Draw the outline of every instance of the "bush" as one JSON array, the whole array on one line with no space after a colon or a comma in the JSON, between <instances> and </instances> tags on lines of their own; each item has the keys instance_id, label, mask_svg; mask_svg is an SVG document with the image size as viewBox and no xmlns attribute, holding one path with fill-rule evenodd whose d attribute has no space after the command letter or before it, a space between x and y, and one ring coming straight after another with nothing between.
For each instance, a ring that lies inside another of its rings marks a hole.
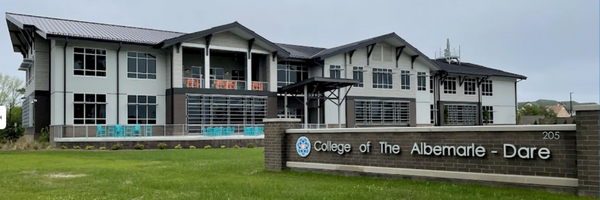
<instances>
[{"instance_id":1,"label":"bush","mask_svg":"<svg viewBox=\"0 0 600 200\"><path fill-rule=\"evenodd\" d=\"M73 146L73 149L80 149L80 146Z\"/></svg>"},{"instance_id":2,"label":"bush","mask_svg":"<svg viewBox=\"0 0 600 200\"><path fill-rule=\"evenodd\" d=\"M134 149L139 150L143 150L144 149L144 145L138 143L138 145L137 143L134 147Z\"/></svg>"},{"instance_id":3,"label":"bush","mask_svg":"<svg viewBox=\"0 0 600 200\"><path fill-rule=\"evenodd\" d=\"M197 148L193 145L191 145L190 144L189 149L195 149Z\"/></svg>"},{"instance_id":4,"label":"bush","mask_svg":"<svg viewBox=\"0 0 600 200\"><path fill-rule=\"evenodd\" d=\"M174 148L177 149L182 149L182 148L181 144L176 145Z\"/></svg>"},{"instance_id":5,"label":"bush","mask_svg":"<svg viewBox=\"0 0 600 200\"><path fill-rule=\"evenodd\" d=\"M210 149L212 147L210 145L206 145L205 147L204 145L204 149Z\"/></svg>"},{"instance_id":6,"label":"bush","mask_svg":"<svg viewBox=\"0 0 600 200\"><path fill-rule=\"evenodd\" d=\"M95 147L90 145L91 146L86 146L85 150L86 149L87 150L91 150L95 149Z\"/></svg>"},{"instance_id":7,"label":"bush","mask_svg":"<svg viewBox=\"0 0 600 200\"><path fill-rule=\"evenodd\" d=\"M567 124L567 120L565 120L564 119L563 124Z\"/></svg>"},{"instance_id":8,"label":"bush","mask_svg":"<svg viewBox=\"0 0 600 200\"><path fill-rule=\"evenodd\" d=\"M118 143L114 145L111 147L111 150L118 150L122 149L123 146L121 146L123 145Z\"/></svg>"},{"instance_id":9,"label":"bush","mask_svg":"<svg viewBox=\"0 0 600 200\"><path fill-rule=\"evenodd\" d=\"M40 132L41 132L41 134L39 138L38 139L39 142L42 143L49 142L49 131L48 127L43 127L45 128L42 128Z\"/></svg>"},{"instance_id":10,"label":"bush","mask_svg":"<svg viewBox=\"0 0 600 200\"><path fill-rule=\"evenodd\" d=\"M576 124L576 118L573 118L572 123L572 124Z\"/></svg>"},{"instance_id":11,"label":"bush","mask_svg":"<svg viewBox=\"0 0 600 200\"><path fill-rule=\"evenodd\" d=\"M163 150L167 148L167 144L163 143L159 143L157 146L157 148Z\"/></svg>"},{"instance_id":12,"label":"bush","mask_svg":"<svg viewBox=\"0 0 600 200\"><path fill-rule=\"evenodd\" d=\"M31 146L32 149L37 150L40 148L38 144L37 143L33 143Z\"/></svg>"},{"instance_id":13,"label":"bush","mask_svg":"<svg viewBox=\"0 0 600 200\"><path fill-rule=\"evenodd\" d=\"M240 148L238 145L235 145L233 148L237 149Z\"/></svg>"},{"instance_id":14,"label":"bush","mask_svg":"<svg viewBox=\"0 0 600 200\"><path fill-rule=\"evenodd\" d=\"M61 145L61 149L67 149L69 148L65 145Z\"/></svg>"},{"instance_id":15,"label":"bush","mask_svg":"<svg viewBox=\"0 0 600 200\"><path fill-rule=\"evenodd\" d=\"M223 149L224 148L228 148L224 145L219 146Z\"/></svg>"},{"instance_id":16,"label":"bush","mask_svg":"<svg viewBox=\"0 0 600 200\"><path fill-rule=\"evenodd\" d=\"M102 146L104 147L99 147L99 150L106 150L106 147Z\"/></svg>"},{"instance_id":17,"label":"bush","mask_svg":"<svg viewBox=\"0 0 600 200\"><path fill-rule=\"evenodd\" d=\"M252 143L248 143L247 146L247 148L253 148L256 146Z\"/></svg>"},{"instance_id":18,"label":"bush","mask_svg":"<svg viewBox=\"0 0 600 200\"><path fill-rule=\"evenodd\" d=\"M0 131L0 138L1 138L6 141L12 142L16 142L17 140L18 139L24 135L24 129L19 125L16 127L12 126L14 125L8 125L14 123L7 122L7 125L5 129L1 130Z\"/></svg>"}]
</instances>

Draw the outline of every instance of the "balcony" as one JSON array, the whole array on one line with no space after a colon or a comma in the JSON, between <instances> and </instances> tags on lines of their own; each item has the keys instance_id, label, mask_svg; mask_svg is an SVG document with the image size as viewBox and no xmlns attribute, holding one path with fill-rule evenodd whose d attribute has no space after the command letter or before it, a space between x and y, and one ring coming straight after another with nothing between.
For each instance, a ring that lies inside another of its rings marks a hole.
<instances>
[{"instance_id":1,"label":"balcony","mask_svg":"<svg viewBox=\"0 0 600 200\"><path fill-rule=\"evenodd\" d=\"M246 90L247 86L246 85L246 81L242 80L232 80L210 79L210 89L215 89L238 90ZM182 88L204 88L204 82L202 78L193 78L183 77L183 83ZM251 91L268 91L268 82L253 81L251 84Z\"/></svg>"}]
</instances>

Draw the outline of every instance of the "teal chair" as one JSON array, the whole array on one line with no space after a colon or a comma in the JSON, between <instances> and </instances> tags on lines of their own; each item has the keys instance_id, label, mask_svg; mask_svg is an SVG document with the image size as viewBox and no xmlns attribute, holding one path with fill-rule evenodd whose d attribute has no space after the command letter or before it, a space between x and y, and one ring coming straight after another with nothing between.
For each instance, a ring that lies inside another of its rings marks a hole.
<instances>
[{"instance_id":1,"label":"teal chair","mask_svg":"<svg viewBox=\"0 0 600 200\"><path fill-rule=\"evenodd\" d=\"M259 135L263 135L264 133L264 127L256 127L256 134Z\"/></svg>"},{"instance_id":2,"label":"teal chair","mask_svg":"<svg viewBox=\"0 0 600 200\"><path fill-rule=\"evenodd\" d=\"M116 124L115 127L115 137L124 137L124 133L122 125L118 124Z\"/></svg>"},{"instance_id":3,"label":"teal chair","mask_svg":"<svg viewBox=\"0 0 600 200\"><path fill-rule=\"evenodd\" d=\"M153 134L152 129L153 129L152 125L146 125L145 127L144 136L146 137L150 136L150 138Z\"/></svg>"},{"instance_id":4,"label":"teal chair","mask_svg":"<svg viewBox=\"0 0 600 200\"><path fill-rule=\"evenodd\" d=\"M124 131L124 137L133 137L134 135L134 127L132 126L125 126Z\"/></svg>"},{"instance_id":5,"label":"teal chair","mask_svg":"<svg viewBox=\"0 0 600 200\"><path fill-rule=\"evenodd\" d=\"M105 137L107 136L106 131L101 125L97 125L97 128L96 137Z\"/></svg>"},{"instance_id":6,"label":"teal chair","mask_svg":"<svg viewBox=\"0 0 600 200\"><path fill-rule=\"evenodd\" d=\"M142 136L141 131L141 126L138 124L136 124L133 131L134 137L136 136L140 137Z\"/></svg>"},{"instance_id":7,"label":"teal chair","mask_svg":"<svg viewBox=\"0 0 600 200\"><path fill-rule=\"evenodd\" d=\"M107 126L107 136L110 137L116 137L115 127L113 126Z\"/></svg>"},{"instance_id":8,"label":"teal chair","mask_svg":"<svg viewBox=\"0 0 600 200\"><path fill-rule=\"evenodd\" d=\"M213 136L213 127L208 127L207 129L206 127L206 131L204 136L210 137Z\"/></svg>"}]
</instances>

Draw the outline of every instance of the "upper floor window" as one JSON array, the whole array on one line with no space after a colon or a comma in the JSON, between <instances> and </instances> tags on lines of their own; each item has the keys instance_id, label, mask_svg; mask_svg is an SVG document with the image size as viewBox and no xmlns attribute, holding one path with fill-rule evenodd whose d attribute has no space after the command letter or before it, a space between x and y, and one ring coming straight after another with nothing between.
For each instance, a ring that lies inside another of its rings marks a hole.
<instances>
[{"instance_id":1,"label":"upper floor window","mask_svg":"<svg viewBox=\"0 0 600 200\"><path fill-rule=\"evenodd\" d=\"M392 69L373 68L373 88L393 89L393 84Z\"/></svg>"},{"instance_id":2,"label":"upper floor window","mask_svg":"<svg viewBox=\"0 0 600 200\"><path fill-rule=\"evenodd\" d=\"M151 79L156 79L156 54L145 53L133 52L128 52L128 78Z\"/></svg>"},{"instance_id":3,"label":"upper floor window","mask_svg":"<svg viewBox=\"0 0 600 200\"><path fill-rule=\"evenodd\" d=\"M341 67L338 65L330 65L330 78L339 78L337 79L341 78Z\"/></svg>"},{"instance_id":4,"label":"upper floor window","mask_svg":"<svg viewBox=\"0 0 600 200\"><path fill-rule=\"evenodd\" d=\"M106 124L106 94L84 94L74 93L74 103L73 114L74 124Z\"/></svg>"},{"instance_id":5,"label":"upper floor window","mask_svg":"<svg viewBox=\"0 0 600 200\"><path fill-rule=\"evenodd\" d=\"M401 70L401 89L404 90L410 90L410 71L406 70Z\"/></svg>"},{"instance_id":6,"label":"upper floor window","mask_svg":"<svg viewBox=\"0 0 600 200\"><path fill-rule=\"evenodd\" d=\"M74 48L74 63L73 67L74 71L74 75L93 76L99 76L106 77L106 50L99 49L83 48Z\"/></svg>"},{"instance_id":7,"label":"upper floor window","mask_svg":"<svg viewBox=\"0 0 600 200\"><path fill-rule=\"evenodd\" d=\"M444 93L447 94L456 94L456 78L454 77L447 77L444 83Z\"/></svg>"},{"instance_id":8,"label":"upper floor window","mask_svg":"<svg viewBox=\"0 0 600 200\"><path fill-rule=\"evenodd\" d=\"M298 82L308 78L308 74L307 67L302 65L298 63L288 62L286 62L282 64L278 64L277 69L277 83L278 87L281 87Z\"/></svg>"},{"instance_id":9,"label":"upper floor window","mask_svg":"<svg viewBox=\"0 0 600 200\"><path fill-rule=\"evenodd\" d=\"M482 95L485 96L493 96L493 89L492 80L484 80L482 83Z\"/></svg>"},{"instance_id":10,"label":"upper floor window","mask_svg":"<svg viewBox=\"0 0 600 200\"><path fill-rule=\"evenodd\" d=\"M364 87L364 82L363 71L364 73L363 67L359 67L355 66L353 68L353 79L359 81L359 83L354 85L354 87Z\"/></svg>"},{"instance_id":11,"label":"upper floor window","mask_svg":"<svg viewBox=\"0 0 600 200\"><path fill-rule=\"evenodd\" d=\"M475 95L476 93L476 80L472 78L465 78L464 83L464 94L467 95Z\"/></svg>"},{"instance_id":12,"label":"upper floor window","mask_svg":"<svg viewBox=\"0 0 600 200\"><path fill-rule=\"evenodd\" d=\"M429 79L430 81L429 80L430 84L430 93L433 93L434 87L434 79L432 78Z\"/></svg>"},{"instance_id":13,"label":"upper floor window","mask_svg":"<svg viewBox=\"0 0 600 200\"><path fill-rule=\"evenodd\" d=\"M426 72L417 72L417 87L418 91L426 91Z\"/></svg>"},{"instance_id":14,"label":"upper floor window","mask_svg":"<svg viewBox=\"0 0 600 200\"><path fill-rule=\"evenodd\" d=\"M128 124L156 124L156 107L157 105L156 100L156 96L136 95L128 95L128 108L127 112L128 120Z\"/></svg>"}]
</instances>

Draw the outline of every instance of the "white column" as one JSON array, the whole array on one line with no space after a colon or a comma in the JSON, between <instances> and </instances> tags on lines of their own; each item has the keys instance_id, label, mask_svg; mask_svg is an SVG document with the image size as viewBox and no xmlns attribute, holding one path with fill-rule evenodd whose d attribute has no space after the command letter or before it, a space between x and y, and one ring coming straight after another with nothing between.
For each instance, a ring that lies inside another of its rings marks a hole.
<instances>
[{"instance_id":1,"label":"white column","mask_svg":"<svg viewBox=\"0 0 600 200\"><path fill-rule=\"evenodd\" d=\"M246 77L246 84L247 90L252 90L252 78L251 80L252 74L252 58L251 54L252 53L248 54L247 64Z\"/></svg>"},{"instance_id":2,"label":"white column","mask_svg":"<svg viewBox=\"0 0 600 200\"><path fill-rule=\"evenodd\" d=\"M203 54L205 54L204 61L204 88L210 88L210 50L208 47L208 45L206 45L205 51L207 51Z\"/></svg>"},{"instance_id":3,"label":"white column","mask_svg":"<svg viewBox=\"0 0 600 200\"><path fill-rule=\"evenodd\" d=\"M307 85L304 85L304 117L304 125L306 125L302 128L307 129L308 129L308 104L307 106L308 100L308 91Z\"/></svg>"}]
</instances>

